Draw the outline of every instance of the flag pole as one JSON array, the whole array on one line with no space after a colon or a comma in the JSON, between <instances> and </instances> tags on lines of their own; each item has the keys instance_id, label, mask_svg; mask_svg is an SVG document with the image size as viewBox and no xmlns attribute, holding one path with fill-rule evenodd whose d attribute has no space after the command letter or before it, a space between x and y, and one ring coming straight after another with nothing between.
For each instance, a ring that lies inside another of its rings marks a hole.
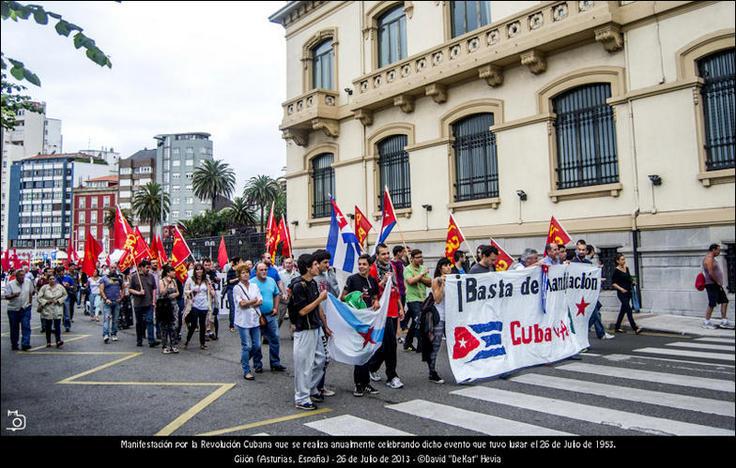
<instances>
[{"instance_id":1,"label":"flag pole","mask_svg":"<svg viewBox=\"0 0 736 468\"><path fill-rule=\"evenodd\" d=\"M450 213L450 217L451 217L454 224L457 228L463 238L463 242L466 247L468 248L468 253L472 255L474 259L475 257L473 250L468 242L467 237L462 232L461 228L455 219L451 211Z\"/></svg>"}]
</instances>

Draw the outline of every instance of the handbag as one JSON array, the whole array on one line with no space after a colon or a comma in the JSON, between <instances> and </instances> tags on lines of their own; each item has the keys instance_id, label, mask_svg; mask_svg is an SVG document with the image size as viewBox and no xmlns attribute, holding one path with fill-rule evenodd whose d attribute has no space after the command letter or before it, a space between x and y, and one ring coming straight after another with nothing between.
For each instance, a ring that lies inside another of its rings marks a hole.
<instances>
[{"instance_id":1,"label":"handbag","mask_svg":"<svg viewBox=\"0 0 736 468\"><path fill-rule=\"evenodd\" d=\"M267 325L267 321L263 314L257 309L253 308L259 315L259 325L260 327L264 327ZM240 283L238 285L246 296L246 297L249 301L250 299L247 293Z\"/></svg>"}]
</instances>

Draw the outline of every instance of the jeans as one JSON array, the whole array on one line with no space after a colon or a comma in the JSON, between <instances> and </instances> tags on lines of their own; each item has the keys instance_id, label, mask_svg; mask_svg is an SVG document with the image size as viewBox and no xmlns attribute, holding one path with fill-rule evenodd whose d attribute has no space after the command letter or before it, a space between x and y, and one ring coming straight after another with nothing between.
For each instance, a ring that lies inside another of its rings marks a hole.
<instances>
[{"instance_id":1,"label":"jeans","mask_svg":"<svg viewBox=\"0 0 736 468\"><path fill-rule=\"evenodd\" d=\"M358 365L354 366L354 374L353 372L355 386L359 388L359 389L363 389L370 384L369 372L370 372L369 364L365 364L363 365Z\"/></svg>"},{"instance_id":2,"label":"jeans","mask_svg":"<svg viewBox=\"0 0 736 468\"><path fill-rule=\"evenodd\" d=\"M52 324L57 344L61 342L61 319L42 319L42 323L45 331L47 344L51 344L51 336Z\"/></svg>"},{"instance_id":3,"label":"jeans","mask_svg":"<svg viewBox=\"0 0 736 468\"><path fill-rule=\"evenodd\" d=\"M201 347L205 345L206 322L207 318L208 310L204 309L199 309L192 307L187 319L188 330L186 344L190 341L196 329L199 328L199 338Z\"/></svg>"},{"instance_id":4,"label":"jeans","mask_svg":"<svg viewBox=\"0 0 736 468\"><path fill-rule=\"evenodd\" d=\"M229 326L231 329L235 327L234 322L235 305L233 293L233 289L228 287L227 293L229 312Z\"/></svg>"},{"instance_id":5,"label":"jeans","mask_svg":"<svg viewBox=\"0 0 736 468\"><path fill-rule=\"evenodd\" d=\"M11 345L12 349L18 349L18 341L22 333L21 345L24 349L30 347L31 329L30 323L31 321L31 306L26 307L26 308L15 311L8 310L7 312L9 320Z\"/></svg>"},{"instance_id":6,"label":"jeans","mask_svg":"<svg viewBox=\"0 0 736 468\"><path fill-rule=\"evenodd\" d=\"M389 317L386 320L383 339L381 347L375 352L369 361L370 372L377 372L385 360L386 368L386 372L387 380L389 381L398 376L396 372L397 359L396 350L396 329L398 320L397 316L393 318Z\"/></svg>"},{"instance_id":7,"label":"jeans","mask_svg":"<svg viewBox=\"0 0 736 468\"><path fill-rule=\"evenodd\" d=\"M272 369L281 365L279 356L280 346L280 341L278 323L278 317L269 314L265 315L267 323L263 330L265 336L269 344L269 358L270 368ZM260 369L262 366L262 349L261 351L260 340L255 349L254 365L256 365L256 369Z\"/></svg>"},{"instance_id":8,"label":"jeans","mask_svg":"<svg viewBox=\"0 0 736 468\"><path fill-rule=\"evenodd\" d=\"M118 323L120 311L120 302L113 302L110 304L104 304L103 309L103 336L116 336L118 331ZM112 322L112 326L110 328L110 321Z\"/></svg>"},{"instance_id":9,"label":"jeans","mask_svg":"<svg viewBox=\"0 0 736 468\"><path fill-rule=\"evenodd\" d=\"M602 339L605 335L605 329L602 323L600 311L602 306L600 302L598 302L593 312L590 316L588 330L592 324L594 326L596 335L598 339Z\"/></svg>"},{"instance_id":10,"label":"jeans","mask_svg":"<svg viewBox=\"0 0 736 468\"><path fill-rule=\"evenodd\" d=\"M181 331L183 323L183 313L185 306L185 302L182 296L177 299L178 310L177 315L177 323L176 327L177 339L177 345L181 335Z\"/></svg>"},{"instance_id":11,"label":"jeans","mask_svg":"<svg viewBox=\"0 0 736 468\"><path fill-rule=\"evenodd\" d=\"M70 295L68 295L64 303L64 307L63 324L65 329L71 329L71 319L73 315L73 307L72 300Z\"/></svg>"},{"instance_id":12,"label":"jeans","mask_svg":"<svg viewBox=\"0 0 736 468\"><path fill-rule=\"evenodd\" d=\"M421 307L422 303L417 301L412 301L407 304L408 313L405 319L406 326L408 326L411 320L411 325L409 328L404 345L404 349L406 349L410 346L413 346L414 336L418 338L419 319L421 315Z\"/></svg>"},{"instance_id":13,"label":"jeans","mask_svg":"<svg viewBox=\"0 0 736 468\"><path fill-rule=\"evenodd\" d=\"M97 317L100 315L100 311L102 307L103 302L100 294L90 294L89 298L90 308L90 315L93 317Z\"/></svg>"},{"instance_id":14,"label":"jeans","mask_svg":"<svg viewBox=\"0 0 736 468\"><path fill-rule=\"evenodd\" d=\"M324 350L321 337L321 329L312 329L295 332L293 350L295 385L295 404L311 402L310 395L319 393L317 386L324 372L324 363L325 359Z\"/></svg>"},{"instance_id":15,"label":"jeans","mask_svg":"<svg viewBox=\"0 0 736 468\"><path fill-rule=\"evenodd\" d=\"M631 293L629 292L624 294L620 292L617 292L618 299L621 301L621 306L619 314L616 323L615 327L617 330L620 329L621 325L624 315L626 315L628 319L629 323L633 330L637 330L638 328L634 320L632 310L630 305L631 297Z\"/></svg>"},{"instance_id":16,"label":"jeans","mask_svg":"<svg viewBox=\"0 0 736 468\"><path fill-rule=\"evenodd\" d=\"M136 333L137 343L142 343L144 336L147 336L149 344L154 344L156 340L155 330L153 320L154 317L153 306L135 307L134 305L134 310L136 322Z\"/></svg>"},{"instance_id":17,"label":"jeans","mask_svg":"<svg viewBox=\"0 0 736 468\"><path fill-rule=\"evenodd\" d=\"M433 328L433 332L432 349L430 354L430 358L428 364L430 374L436 373L436 361L441 347L443 334L444 336L445 322L440 320Z\"/></svg>"},{"instance_id":18,"label":"jeans","mask_svg":"<svg viewBox=\"0 0 736 468\"><path fill-rule=\"evenodd\" d=\"M244 376L250 372L250 359L253 358L255 367L255 356L256 350L259 350L261 337L260 334L260 327L257 326L252 328L243 328L238 326L237 329L240 335L241 343L241 363Z\"/></svg>"}]
</instances>

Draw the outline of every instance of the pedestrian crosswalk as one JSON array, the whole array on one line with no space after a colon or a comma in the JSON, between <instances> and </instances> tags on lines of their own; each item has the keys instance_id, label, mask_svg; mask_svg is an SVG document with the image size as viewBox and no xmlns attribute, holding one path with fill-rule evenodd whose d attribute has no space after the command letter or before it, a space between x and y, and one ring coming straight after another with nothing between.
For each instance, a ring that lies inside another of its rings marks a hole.
<instances>
[{"instance_id":1,"label":"pedestrian crosswalk","mask_svg":"<svg viewBox=\"0 0 736 468\"><path fill-rule=\"evenodd\" d=\"M681 340L658 347L647 347L633 350L630 354L616 354L617 359L606 359L612 355L586 356L584 362L564 361L553 367L532 368L503 381L493 380L471 386L447 387L447 394L440 400L416 398L416 393L407 401L383 403L386 415L341 415L307 423L307 427L328 435L341 436L407 436L415 434L432 434L432 426L441 434L453 433L451 428L492 436L545 436L596 435L602 433L641 435L734 436L736 416L734 366L717 362L734 361L733 338L706 338L688 341ZM681 361L677 357L688 357L691 361ZM681 363L701 364L702 366L688 366ZM599 424L601 431L594 431L594 426ZM640 369L645 365L653 370Z\"/></svg>"}]
</instances>

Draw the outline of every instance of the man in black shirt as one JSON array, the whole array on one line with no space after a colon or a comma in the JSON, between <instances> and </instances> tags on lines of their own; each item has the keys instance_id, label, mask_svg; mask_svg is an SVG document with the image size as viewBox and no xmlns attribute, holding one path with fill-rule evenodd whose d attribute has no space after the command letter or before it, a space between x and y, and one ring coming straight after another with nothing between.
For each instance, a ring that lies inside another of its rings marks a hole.
<instances>
[{"instance_id":1,"label":"man in black shirt","mask_svg":"<svg viewBox=\"0 0 736 468\"><path fill-rule=\"evenodd\" d=\"M343 301L348 294L356 291L360 291L364 303L376 310L380 309L379 298L379 289L378 285L373 277L369 275L370 267L370 255L364 254L358 258L358 273L352 275L348 278L341 297ZM354 378L355 388L353 395L357 397L361 397L365 394L378 394L379 392L370 385L369 367L368 363L361 365L354 366Z\"/></svg>"},{"instance_id":2,"label":"man in black shirt","mask_svg":"<svg viewBox=\"0 0 736 468\"><path fill-rule=\"evenodd\" d=\"M320 304L327 299L327 291L320 292L314 277L319 275L319 263L311 254L302 254L298 260L298 265L301 276L292 283L292 297L289 306L290 319L295 327L293 352L295 381L295 403L297 409L310 410L318 409L311 400L315 397L321 401L321 397L317 388L324 371L325 354L322 339L323 328L328 338L332 333L326 323L322 323L319 317Z\"/></svg>"},{"instance_id":3,"label":"man in black shirt","mask_svg":"<svg viewBox=\"0 0 736 468\"><path fill-rule=\"evenodd\" d=\"M229 312L229 327L231 332L235 331L234 321L235 305L233 295L233 289L239 281L237 274L236 268L240 261L240 257L236 257L231 260L230 269L227 271L225 292L227 293Z\"/></svg>"},{"instance_id":4,"label":"man in black shirt","mask_svg":"<svg viewBox=\"0 0 736 468\"><path fill-rule=\"evenodd\" d=\"M206 258L203 261L203 265L205 270L205 274L212 285L215 292L212 298L212 310L210 318L207 325L208 331L208 338L211 340L217 340L219 335L219 319L218 321L219 308L218 293L220 289L220 283L217 272L213 267L212 259Z\"/></svg>"},{"instance_id":5,"label":"man in black shirt","mask_svg":"<svg viewBox=\"0 0 736 468\"><path fill-rule=\"evenodd\" d=\"M469 272L471 274L485 273L495 271L495 265L499 252L495 247L488 245L483 245L478 248L480 255L479 262L472 266Z\"/></svg>"}]
</instances>

